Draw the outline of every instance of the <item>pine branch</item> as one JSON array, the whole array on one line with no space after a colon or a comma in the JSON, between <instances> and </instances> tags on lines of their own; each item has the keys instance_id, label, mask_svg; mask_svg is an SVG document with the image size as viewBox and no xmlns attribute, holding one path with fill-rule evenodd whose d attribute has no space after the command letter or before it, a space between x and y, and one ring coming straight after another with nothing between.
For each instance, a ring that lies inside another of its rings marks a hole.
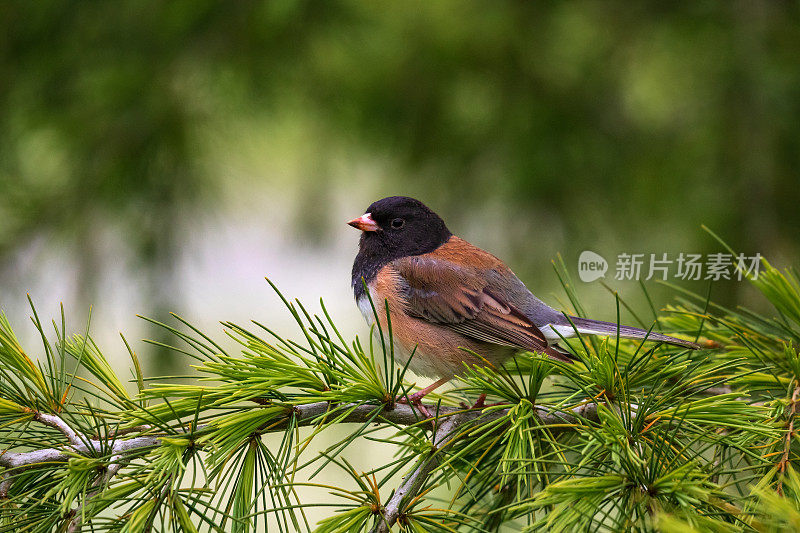
<instances>
[{"instance_id":1,"label":"pine branch","mask_svg":"<svg viewBox=\"0 0 800 533\"><path fill-rule=\"evenodd\" d=\"M414 470L405 476L401 484L391 497L384 507L383 513L376 518L372 533L388 533L393 525L403 516L406 504L417 496L428 478L440 465L447 449L455 440L458 435L458 429L467 423L480 417L482 422L490 422L508 414L508 409L493 411L481 417L481 410L452 411L440 409L439 415L433 422L442 421L436 429L432 438L432 449L427 458L418 463ZM536 406L541 425L564 425L574 423L582 419L597 419L597 403L585 403L567 413L559 413Z\"/></svg>"},{"instance_id":2,"label":"pine branch","mask_svg":"<svg viewBox=\"0 0 800 533\"><path fill-rule=\"evenodd\" d=\"M93 490L86 496L86 500L75 509L72 513L66 533L76 533L80 531L83 519L83 515L82 511L88 502L92 498L102 491L103 487L123 468L122 455L115 455L111 457L110 463L105 472L98 476L92 484Z\"/></svg>"},{"instance_id":3,"label":"pine branch","mask_svg":"<svg viewBox=\"0 0 800 533\"><path fill-rule=\"evenodd\" d=\"M5 428L7 451L0 450L0 496L8 509L0 528L15 528L22 519L72 532L88 528L115 529L124 521L146 529L167 521L182 529L260 526L262 517L272 512L286 530L311 528L302 510L312 504L297 495L296 486L314 486L346 500L343 508L319 523L319 530L328 533L369 529L374 533L387 533L394 528L463 530L495 518L496 525L522 517L534 520L536 528L627 530L644 514L660 522L671 515L676 520L747 521L754 515L744 511L747 496L731 498L723 487L734 486L742 493L753 480L766 488L776 474L772 457L778 454L780 477L775 496L800 494L800 483L789 448L795 434L800 356L792 345L766 329L770 324L748 314L706 323L705 311L694 309L676 330L707 332L731 350L715 357L604 341L576 348L579 365L555 364L531 354L518 356L510 368L470 367L462 375L466 393L485 394L506 403L478 409L425 405L438 416L426 419L421 408L393 402L407 392L405 369L395 371L390 328L378 347L343 341L326 311L325 321L286 301L308 344L282 339L257 322L274 340L226 322L230 335L243 346L241 355L232 355L187 322L191 335L163 325L191 348L173 348L198 359L197 370L216 384L155 383L145 388L138 369L139 395L131 397L100 350L87 336L67 339L62 326L56 346L46 343L41 369L28 358L0 317L0 425ZM342 454L359 437L405 448L398 459L360 474ZM345 437L307 460L301 457L315 436L342 423L353 424ZM346 469L356 489L311 482L316 474L332 462ZM445 509L426 504L427 494L455 479L461 483ZM778 393L785 407L786 388L794 389L783 428L770 425L779 414ZM74 389L90 401L72 402L73 379L80 370L91 376ZM261 434L283 433L279 447L265 446ZM405 475L387 498L379 495L397 474ZM321 463L305 482L296 477L313 463ZM396 430L392 437L370 435L382 426ZM741 343L737 345L721 329L732 326ZM314 428L307 439L296 429L302 425ZM709 477L710 449L726 451L715 456ZM56 404L53 414L39 412L40 406ZM768 445L777 449L762 459L761 449ZM765 466L771 467L764 480L758 480ZM118 516L107 521L109 508ZM23 425L21 438L13 425Z\"/></svg>"},{"instance_id":4,"label":"pine branch","mask_svg":"<svg viewBox=\"0 0 800 533\"><path fill-rule=\"evenodd\" d=\"M431 473L440 465L446 449L456 436L459 426L471 418L468 412L461 412L448 417L443 420L434 433L432 440L432 449L428 457L420 462L415 469L404 478L402 483L394 493L385 506L383 514L377 517L372 533L388 533L391 527L401 515L403 509L402 504L406 501L416 496L419 492Z\"/></svg>"},{"instance_id":5,"label":"pine branch","mask_svg":"<svg viewBox=\"0 0 800 533\"><path fill-rule=\"evenodd\" d=\"M102 441L93 439L79 444L55 448L46 448L25 452L5 452L0 455L0 465L7 468L6 475L12 471L15 473L35 467L43 463L52 463L65 462L74 455L90 456L92 454L103 454L109 452L113 455L128 453L132 451L159 445L160 441L156 436L140 436L134 438L115 441L110 447Z\"/></svg>"},{"instance_id":6,"label":"pine branch","mask_svg":"<svg viewBox=\"0 0 800 533\"><path fill-rule=\"evenodd\" d=\"M23 454L5 451L0 454L0 465L8 467L2 475L2 481L0 481L0 499L6 498L13 481L12 470L20 472L53 458L59 457L58 462L66 461L69 457L56 449L45 449ZM59 416L40 412L34 412L33 419L47 426L52 427L60 431L75 448L84 447L84 442L91 442L83 436L83 438L74 430Z\"/></svg>"},{"instance_id":7,"label":"pine branch","mask_svg":"<svg viewBox=\"0 0 800 533\"><path fill-rule=\"evenodd\" d=\"M159 436L148 435L116 440L110 445L98 439L81 440L73 430L57 416L39 414L37 420L61 429L73 444L68 446L45 448L24 452L3 452L0 456L0 466L6 467L5 475L9 476L45 463L65 462L75 455L86 456L108 454L117 458L108 469L117 466L112 475L119 470L119 459L122 455L161 444ZM391 410L385 409L376 420L373 413L382 405L366 403L340 406L336 411L350 411L339 423L362 423L370 421L389 423L393 425L408 426L420 424L434 424L435 420L424 420L412 406L397 403ZM452 407L439 407L439 419L456 420L462 423L480 418L484 422L490 422L506 416L509 409L499 409L483 414L479 409L469 410ZM574 409L571 414L559 413L543 407L537 407L542 424L549 425L574 423L578 417L596 418L596 404L590 403ZM330 402L315 402L293 406L291 412L299 426L312 425L327 413L332 412ZM263 433L277 432L285 429L291 418L287 417L283 423L270 425L259 430ZM435 445L442 446L450 440L443 440L448 434L441 434L448 425L444 423L436 432ZM0 483L0 497L5 497L9 488L10 476ZM436 406L428 405L429 411L436 411Z\"/></svg>"},{"instance_id":8,"label":"pine branch","mask_svg":"<svg viewBox=\"0 0 800 533\"><path fill-rule=\"evenodd\" d=\"M158 446L160 442L159 436L146 435L127 439L118 439L110 446L97 439L78 440L73 445L56 448L44 448L27 452L3 452L0 456L0 466L17 471L26 470L42 463L54 463L65 462L73 455L85 455L108 453L115 455L124 454L136 450ZM413 407L396 403L393 409L383 411L376 422L387 422L395 425L409 426L426 422ZM311 425L323 415L331 411L331 405L327 402L315 402L292 407L297 424L301 426ZM339 423L362 423L372 420L376 409L381 406L377 404L366 403L341 406L339 410L346 411L352 409ZM449 417L456 414L463 414L463 421L472 420L480 416L487 422L501 418L508 413L508 409L494 410L482 416L480 410L467 411L457 407L439 407L440 418ZM543 425L570 423L575 420L574 416L555 412L544 407L538 407ZM577 415L591 418L596 411L591 409L596 404L586 404L572 411ZM283 423L270 425L259 430L263 433L270 433L284 430L289 421L288 416ZM428 409L435 411L437 406L427 405ZM53 419L61 419L55 417L48 419L56 423ZM72 431L64 424L65 430Z\"/></svg>"},{"instance_id":9,"label":"pine branch","mask_svg":"<svg viewBox=\"0 0 800 533\"><path fill-rule=\"evenodd\" d=\"M56 415L48 414L39 412L35 412L33 419L43 424L58 430L67 437L68 441L74 445L81 445L87 438L81 438L76 431L71 428L63 419Z\"/></svg>"}]
</instances>

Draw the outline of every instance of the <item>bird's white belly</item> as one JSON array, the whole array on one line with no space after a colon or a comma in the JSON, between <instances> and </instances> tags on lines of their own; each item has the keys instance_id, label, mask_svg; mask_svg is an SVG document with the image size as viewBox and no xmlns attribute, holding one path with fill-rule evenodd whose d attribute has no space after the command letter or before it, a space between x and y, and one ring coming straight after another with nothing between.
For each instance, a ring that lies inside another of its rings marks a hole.
<instances>
[{"instance_id":1,"label":"bird's white belly","mask_svg":"<svg viewBox=\"0 0 800 533\"><path fill-rule=\"evenodd\" d=\"M363 316L367 322L370 326L374 323L375 317L373 309L369 298L364 294L357 299L357 304ZM372 292L370 289L370 293Z\"/></svg>"}]
</instances>

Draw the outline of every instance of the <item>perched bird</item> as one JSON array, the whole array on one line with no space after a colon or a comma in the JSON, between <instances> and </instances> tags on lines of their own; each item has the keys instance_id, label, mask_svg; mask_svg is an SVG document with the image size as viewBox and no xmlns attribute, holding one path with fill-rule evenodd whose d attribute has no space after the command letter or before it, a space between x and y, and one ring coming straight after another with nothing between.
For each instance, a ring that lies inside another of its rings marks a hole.
<instances>
[{"instance_id":1,"label":"perched bird","mask_svg":"<svg viewBox=\"0 0 800 533\"><path fill-rule=\"evenodd\" d=\"M556 342L579 334L608 335L662 342L694 349L699 348L695 343L638 328L566 315L540 301L500 259L452 234L439 216L420 201L409 197L393 196L373 202L363 215L347 223L362 231L352 271L352 285L358 306L369 323L375 318L365 291L366 284L381 324L386 327L386 300L388 304L396 350L396 362L404 366L413 352L408 368L416 374L439 378L436 382L412 395L409 400L418 406L423 397L464 370L464 365L486 365L485 361L471 352L479 354L493 365L499 365L520 351L540 352L564 361L572 356Z\"/></svg>"}]
</instances>

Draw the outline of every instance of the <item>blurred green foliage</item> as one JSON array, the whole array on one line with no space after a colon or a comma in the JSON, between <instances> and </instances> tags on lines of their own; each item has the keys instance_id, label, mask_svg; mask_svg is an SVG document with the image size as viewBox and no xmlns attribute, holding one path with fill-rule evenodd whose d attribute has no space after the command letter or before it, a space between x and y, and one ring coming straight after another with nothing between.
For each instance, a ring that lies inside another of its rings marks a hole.
<instances>
[{"instance_id":1,"label":"blurred green foliage","mask_svg":"<svg viewBox=\"0 0 800 533\"><path fill-rule=\"evenodd\" d=\"M700 223L716 229L736 249L794 263L798 257L800 137L800 8L796 2L694 2L670 6L659 2L377 2L341 1L5 2L0 12L0 219L0 273L11 268L16 253L37 237L63 246L78 260L81 292L91 301L98 270L118 259L106 246L108 232L130 251L136 271L143 273L154 309L175 308L177 302L165 301L189 212L215 212L218 191L238 186L206 159L211 144L236 150L248 133L222 126L252 119L257 130L300 124L313 134L293 137L288 149L313 158L296 176L303 199L295 209L314 222L305 232L319 236L326 218L319 211L337 184L330 179L331 160L344 158L345 172L355 172L368 153L384 168L370 192L414 194L437 207L454 228L469 228L479 241L497 238L497 227L485 228L487 220L495 220L508 240L499 251L524 276L533 276L558 251L642 252L719 251L699 229ZM716 296L728 301L741 299L736 283ZM483 230L469 225L475 212L483 213Z\"/></svg>"}]
</instances>

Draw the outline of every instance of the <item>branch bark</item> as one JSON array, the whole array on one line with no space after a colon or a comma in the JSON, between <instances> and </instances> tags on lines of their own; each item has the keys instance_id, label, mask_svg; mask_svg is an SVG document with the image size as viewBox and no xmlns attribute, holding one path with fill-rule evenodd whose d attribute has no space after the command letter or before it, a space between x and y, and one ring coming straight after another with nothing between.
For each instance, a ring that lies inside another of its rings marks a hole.
<instances>
[{"instance_id":1,"label":"branch bark","mask_svg":"<svg viewBox=\"0 0 800 533\"><path fill-rule=\"evenodd\" d=\"M7 451L0 453L0 466L17 471L28 469L44 463L66 462L74 454L85 456L102 454L117 455L161 444L159 436L147 435L117 440L109 447L102 441L95 438L84 440L76 436L67 439L73 444L67 446L34 450L27 452L13 452ZM309 425L321 416L329 412L333 415L352 409L341 421L341 423L363 423L372 419L376 408L381 408L379 404L362 404L344 405L332 412L329 402L317 402L294 406L292 410L299 425L304 426ZM591 418L596 415L596 404L590 403L573 409L571 413L558 412L544 407L537 407L542 424L548 425L574 423L578 417ZM422 423L432 424L432 420L425 421L416 409L409 405L397 404L390 410L384 409L375 422L381 421L406 426ZM467 410L455 407L440 407L438 413L440 419L449 418L456 414L462 414L463 421L473 420L479 417L484 421L489 422L505 416L509 410L501 409L482 414L480 409ZM289 416L283 424L276 424L263 428L263 432L274 432L283 430L289 422ZM436 406L428 405L429 410L436 411Z\"/></svg>"},{"instance_id":2,"label":"branch bark","mask_svg":"<svg viewBox=\"0 0 800 533\"><path fill-rule=\"evenodd\" d=\"M69 522L67 533L77 533L80 531L83 519L83 510L89 500L102 491L105 484L109 482L123 466L122 455L115 455L110 458L109 465L105 472L98 476L92 484L92 489L87 495L84 501L73 511L73 515Z\"/></svg>"},{"instance_id":3,"label":"branch bark","mask_svg":"<svg viewBox=\"0 0 800 533\"><path fill-rule=\"evenodd\" d=\"M124 453L143 448L157 446L161 440L155 436L141 436L129 439L116 441L109 447L102 441L93 439L73 445L56 448L47 448L25 452L6 452L0 455L0 465L10 470L17 472L29 469L45 463L52 463L65 462L76 454L85 456L109 452L113 455Z\"/></svg>"},{"instance_id":4,"label":"branch bark","mask_svg":"<svg viewBox=\"0 0 800 533\"><path fill-rule=\"evenodd\" d=\"M427 458L419 462L415 469L404 478L401 484L384 507L383 514L378 516L372 531L376 533L388 533L391 527L401 515L403 508L403 503L417 495L432 472L441 464L445 449L456 437L459 426L471 418L468 411L461 413L454 414L444 419L437 418L439 425L434 434L432 440L433 448Z\"/></svg>"},{"instance_id":5,"label":"branch bark","mask_svg":"<svg viewBox=\"0 0 800 533\"><path fill-rule=\"evenodd\" d=\"M61 417L54 415L39 412L35 412L33 419L45 425L58 429L68 440L72 445L79 445L84 441Z\"/></svg>"},{"instance_id":6,"label":"branch bark","mask_svg":"<svg viewBox=\"0 0 800 533\"><path fill-rule=\"evenodd\" d=\"M489 422L506 415L508 410L491 411L482 416L481 410L462 410L458 412L451 411L443 415L441 408L439 417L435 420L439 422L432 439L433 448L427 458L418 463L412 471L404 477L401 483L384 507L382 514L377 517L371 533L388 533L392 527L402 516L408 503L418 495L428 477L441 463L447 447L452 444L458 435L458 428L464 424L480 417L482 421ZM581 419L597 419L597 404L587 403L574 408L569 412L557 412L536 406L541 423L545 425L566 424L574 423Z\"/></svg>"}]
</instances>

